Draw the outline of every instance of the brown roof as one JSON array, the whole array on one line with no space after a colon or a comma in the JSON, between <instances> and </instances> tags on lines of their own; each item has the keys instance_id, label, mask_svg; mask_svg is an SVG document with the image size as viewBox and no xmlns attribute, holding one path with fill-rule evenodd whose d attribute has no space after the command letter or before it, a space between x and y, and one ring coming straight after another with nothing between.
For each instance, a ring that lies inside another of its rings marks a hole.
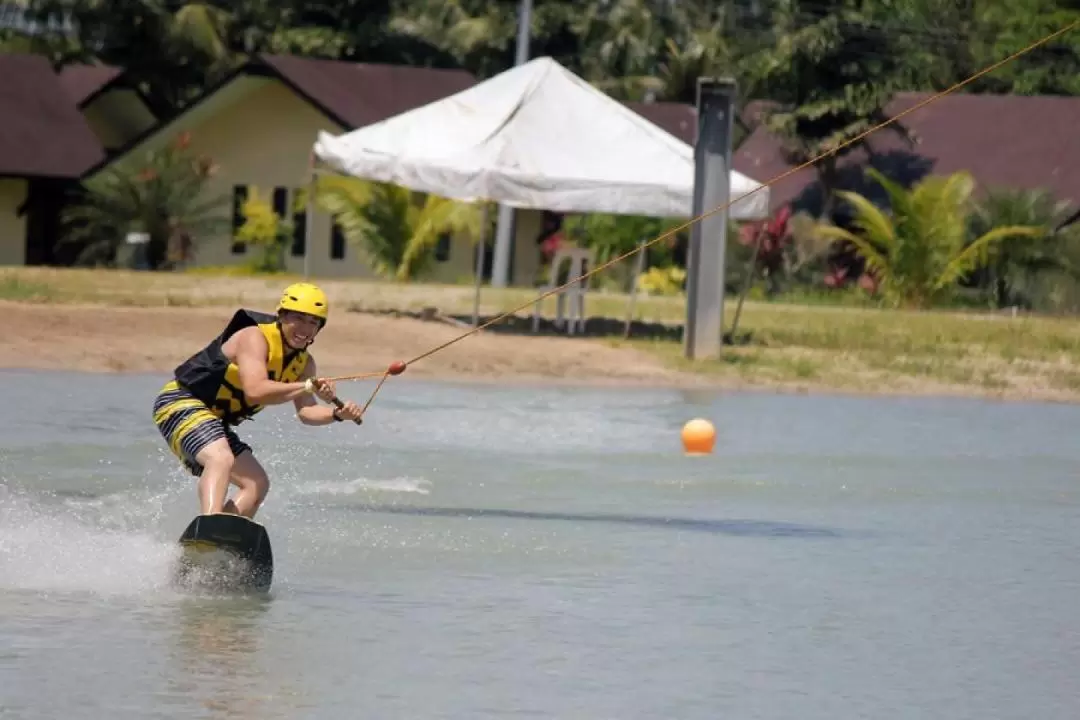
<instances>
[{"instance_id":1,"label":"brown roof","mask_svg":"<svg viewBox=\"0 0 1080 720\"><path fill-rule=\"evenodd\" d=\"M263 54L259 58L296 91L318 105L345 125L356 128L377 122L467 89L478 83L476 78L467 71L306 58L296 56ZM692 146L696 132L696 110L692 105L670 102L626 102L625 106Z\"/></svg>"},{"instance_id":2,"label":"brown roof","mask_svg":"<svg viewBox=\"0 0 1080 720\"><path fill-rule=\"evenodd\" d=\"M46 58L27 54L1 54L0 59L0 176L74 178L106 156L101 144L68 94Z\"/></svg>"},{"instance_id":3,"label":"brown roof","mask_svg":"<svg viewBox=\"0 0 1080 720\"><path fill-rule=\"evenodd\" d=\"M297 92L322 108L337 121L351 128L359 128L457 93L474 85L476 78L466 71L381 64L373 64L266 54L259 58Z\"/></svg>"},{"instance_id":4,"label":"brown roof","mask_svg":"<svg viewBox=\"0 0 1080 720\"><path fill-rule=\"evenodd\" d=\"M83 104L116 79L122 74L122 69L116 67L99 64L70 64L63 67L59 72L60 81L72 101L77 105Z\"/></svg>"},{"instance_id":5,"label":"brown roof","mask_svg":"<svg viewBox=\"0 0 1080 720\"><path fill-rule=\"evenodd\" d=\"M697 129L697 115L696 108L689 104L673 102L625 102L626 106L654 124L691 146L695 144Z\"/></svg>"},{"instance_id":6,"label":"brown roof","mask_svg":"<svg viewBox=\"0 0 1080 720\"><path fill-rule=\"evenodd\" d=\"M1073 141L1080 112L1080 97L953 94L933 101L898 120L917 136L918 144L911 148L889 127L874 132L868 139L875 155L873 164L894 179L908 184L929 174L945 175L964 170L971 172L981 188L1045 188L1057 197L1080 203L1080 145ZM734 168L764 183L793 167L782 160L779 140L763 127L758 127L735 153ZM821 198L813 166L788 176L769 188L772 208L791 202L816 210ZM875 195L877 188L862 175L870 157L860 149L846 154L840 161L842 186ZM899 93L886 107L887 114L894 117L931 97L928 93Z\"/></svg>"}]
</instances>

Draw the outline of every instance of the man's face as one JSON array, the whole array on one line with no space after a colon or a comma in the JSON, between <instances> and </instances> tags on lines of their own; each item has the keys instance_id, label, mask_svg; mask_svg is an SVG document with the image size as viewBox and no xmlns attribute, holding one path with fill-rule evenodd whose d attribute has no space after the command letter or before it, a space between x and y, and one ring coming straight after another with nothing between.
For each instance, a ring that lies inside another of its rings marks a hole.
<instances>
[{"instance_id":1,"label":"man's face","mask_svg":"<svg viewBox=\"0 0 1080 720\"><path fill-rule=\"evenodd\" d=\"M291 347L301 350L313 341L320 328L320 319L314 316L293 311L282 311L281 318L282 333L286 343Z\"/></svg>"}]
</instances>

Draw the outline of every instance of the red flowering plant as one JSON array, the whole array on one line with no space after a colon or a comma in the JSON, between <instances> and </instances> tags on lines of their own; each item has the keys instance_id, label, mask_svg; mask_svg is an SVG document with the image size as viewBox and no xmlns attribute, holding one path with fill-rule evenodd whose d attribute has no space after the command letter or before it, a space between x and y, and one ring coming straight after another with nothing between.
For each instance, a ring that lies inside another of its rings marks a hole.
<instances>
[{"instance_id":1,"label":"red flowering plant","mask_svg":"<svg viewBox=\"0 0 1080 720\"><path fill-rule=\"evenodd\" d=\"M143 233L149 236L145 256L148 269L159 269L166 265L169 236L179 229L192 239L227 231L230 226L227 210L231 205L231 195L209 190L208 183L218 169L212 160L195 152L190 133L184 132L171 143L105 169L84 183L76 202L66 208L62 215L64 242L76 247L78 264L114 266L129 233Z\"/></svg>"},{"instance_id":2,"label":"red flowering plant","mask_svg":"<svg viewBox=\"0 0 1080 720\"><path fill-rule=\"evenodd\" d=\"M750 264L752 276L758 268L767 281L768 291L771 295L778 292L787 266L787 254L792 245L792 237L789 226L792 213L790 207L785 205L779 209L773 217L754 222L748 222L741 225L737 237L738 243L750 249Z\"/></svg>"}]
</instances>

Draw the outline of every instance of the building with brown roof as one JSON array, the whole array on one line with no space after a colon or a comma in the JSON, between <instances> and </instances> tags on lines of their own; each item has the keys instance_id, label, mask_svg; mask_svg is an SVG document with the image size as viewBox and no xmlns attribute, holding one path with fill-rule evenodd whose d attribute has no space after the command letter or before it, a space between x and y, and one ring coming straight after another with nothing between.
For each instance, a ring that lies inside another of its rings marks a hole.
<instances>
[{"instance_id":1,"label":"building with brown roof","mask_svg":"<svg viewBox=\"0 0 1080 720\"><path fill-rule=\"evenodd\" d=\"M190 134L193 149L211 158L219 169L210 192L231 194L234 199L233 228L242 224L239 208L253 185L284 215L306 179L311 148L320 130L338 134L373 123L473 86L475 78L467 72L261 54L247 63L172 117L156 119L147 102L121 69L104 65L67 65L54 74L43 59L31 56L4 56L0 70L8 80L0 94L5 112L0 124L0 143L6 135L11 151L3 153L12 179L0 187L0 235L9 251L0 257L0 264L62 262L53 248L59 234L56 226L67 185L27 180L30 166L18 159L31 156L40 165L63 160L62 178L68 185L94 177L104 169L168 143L184 132ZM295 217L297 232L287 258L289 271L302 271L304 250L309 249L310 272L317 276L368 276L372 272L322 212L312 218L311 239L302 214ZM693 143L696 114L692 106L669 103L627 103L634 111L681 139ZM250 250L230 237L196 239L196 265L224 265L247 261ZM452 281L473 274L473 248L466 241L453 241L440 255L435 277ZM538 252L535 241L541 225L541 212L518 211L516 251ZM74 130L50 132L51 115L61 115ZM3 124L36 132L34 136L3 131ZM28 186L39 188L29 200Z\"/></svg>"},{"instance_id":2,"label":"building with brown roof","mask_svg":"<svg viewBox=\"0 0 1080 720\"><path fill-rule=\"evenodd\" d=\"M51 246L58 234L55 227L63 190L77 180L87 180L113 163L163 145L185 131L191 134L193 146L219 166L212 190L233 195L237 209L251 186L257 187L283 215L307 178L311 148L319 131L341 134L471 87L476 81L468 72L268 55L257 56L174 116L159 121L119 69L100 65L67 67L55 74L43 58L26 55L0 55L0 264L54 262ZM869 163L908 183L928 174L970 170L983 187L1045 188L1080 205L1080 158L1073 156L1072 127L1080 114L1080 98L956 95L942 98L902 119L920 140L914 148L886 129L870 136L871 156L860 150L850 153L840 163L842 186L880 197L864 178L863 169ZM312 220L310 239L302 215L287 261L289 271L302 271L304 250L309 248L310 272L316 276L370 276L371 270L320 212ZM792 168L782 157L779 140L760 125L763 104L755 101L744 108L740 121L755 128L733 153L734 169L764 183ZM697 119L693 105L662 103L626 103L635 112L687 143L694 144ZM774 183L770 193L774 209L790 202L814 211L822 199L812 167ZM196 238L197 265L224 265L247 261L248 249L228 238ZM440 258L436 278L454 280L473 274L473 250L467 243L454 243ZM519 212L515 251L534 252L542 213ZM926 94L899 94L886 109L897 114L927 98ZM234 228L242 221L234 209Z\"/></svg>"},{"instance_id":3,"label":"building with brown roof","mask_svg":"<svg viewBox=\"0 0 1080 720\"><path fill-rule=\"evenodd\" d=\"M253 187L284 217L291 215L297 229L285 259L288 272L303 272L305 251L309 253L309 272L315 276L360 277L372 275L372 268L350 247L325 213L315 213L309 229L303 213L291 212L308 176L311 150L320 130L337 134L378 121L467 88L476 80L465 71L345 62L263 54L250 60L173 116L150 126L83 174L84 182L109 167L166 145L183 133L190 137L190 149L214 163L217 172L208 183L207 193L233 196L233 232L243 224L242 206ZM217 266L248 262L251 249L227 236L194 238L196 266Z\"/></svg>"},{"instance_id":4,"label":"building with brown roof","mask_svg":"<svg viewBox=\"0 0 1080 720\"><path fill-rule=\"evenodd\" d=\"M142 93L130 83L122 68L100 64L68 64L58 72L60 82L70 99L82 113L109 154L122 147L140 134L145 132L158 121Z\"/></svg>"},{"instance_id":5,"label":"building with brown roof","mask_svg":"<svg viewBox=\"0 0 1080 720\"><path fill-rule=\"evenodd\" d=\"M1080 205L1080 146L1074 139L1077 122L1080 118L1080 97L989 95L955 93L937 99L898 119L916 137L916 145L908 145L899 134L886 127L868 136L869 153L862 149L849 152L839 160L840 188L856 190L881 203L886 196L863 174L866 167L872 165L899 182L910 184L928 175L945 175L964 170L971 172L982 192L988 189L1047 189L1058 198ZM783 159L780 140L760 124L733 155L734 168L765 183L794 167ZM770 200L773 210L791 202L794 208L817 213L823 199L815 168L809 166L771 185ZM885 109L890 118L905 113L932 96L927 93L898 93Z\"/></svg>"},{"instance_id":6,"label":"building with brown roof","mask_svg":"<svg viewBox=\"0 0 1080 720\"><path fill-rule=\"evenodd\" d=\"M217 169L208 191L233 196L233 231L244 222L240 209L253 186L283 215L288 215L307 177L311 148L320 130L338 134L374 123L471 87L477 80L465 71L348 62L277 55L257 55L172 117L156 118L145 99L120 68L99 64L66 66L56 72L37 56L4 56L4 118L0 123L36 131L36 136L9 134L11 150L3 155L13 179L0 187L0 233L7 251L0 263L60 264L71 258L55 249L65 193L72 186L187 134L193 150L213 161ZM326 213L316 213L309 227L302 212L291 216L297 228L286 260L288 271L303 272L305 252L313 276L366 277L374 272L355 249L349 247ZM662 103L626 103L633 111L684 141L693 143L697 116L692 105ZM533 278L543 212L518 211L514 252L523 262L515 262L515 282L529 284ZM195 237L195 265L229 265L249 261L251 250L225 233L223 237ZM433 278L453 282L474 273L474 249L467 239L453 239L440 250ZM18 158L30 156L40 163L64 161L63 175L56 178L31 180L29 166L17 166ZM78 130L51 131L49 113L59 113ZM19 92L39 98L30 103Z\"/></svg>"},{"instance_id":7,"label":"building with brown roof","mask_svg":"<svg viewBox=\"0 0 1080 720\"><path fill-rule=\"evenodd\" d=\"M76 183L86 170L105 159L105 151L99 138L66 92L59 78L45 58L27 54L1 54L0 59L0 264L17 264L45 262L50 258L41 250L50 244L47 239L56 236L55 223L59 198L65 189Z\"/></svg>"}]
</instances>

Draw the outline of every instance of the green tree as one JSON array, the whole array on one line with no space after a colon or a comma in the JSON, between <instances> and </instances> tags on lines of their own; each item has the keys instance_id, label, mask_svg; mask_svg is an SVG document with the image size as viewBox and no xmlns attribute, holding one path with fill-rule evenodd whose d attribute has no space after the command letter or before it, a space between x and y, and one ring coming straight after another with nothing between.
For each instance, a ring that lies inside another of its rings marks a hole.
<instances>
[{"instance_id":1,"label":"green tree","mask_svg":"<svg viewBox=\"0 0 1080 720\"><path fill-rule=\"evenodd\" d=\"M95 60L125 68L159 115L167 115L184 106L209 85L221 79L250 53L265 48L276 27L288 21L291 11L287 4L257 3L253 0L187 2L152 0L27 0L27 17L42 24L70 23L74 30L73 36L56 33L43 36L34 42L36 50L46 55L58 66Z\"/></svg>"},{"instance_id":2,"label":"green tree","mask_svg":"<svg viewBox=\"0 0 1080 720\"><path fill-rule=\"evenodd\" d=\"M849 242L865 261L868 269L874 275L884 299L892 305L914 308L927 308L953 290L960 279L987 262L991 252L1002 241L1019 237L1033 237L1043 232L1043 228L1011 225L992 228L969 242L968 221L975 184L970 173L960 172L946 177L930 176L908 190L871 168L866 171L888 194L891 212L887 213L859 194L840 190L838 194L854 212L853 231L824 223L816 231L824 238Z\"/></svg>"},{"instance_id":3,"label":"green tree","mask_svg":"<svg viewBox=\"0 0 1080 720\"><path fill-rule=\"evenodd\" d=\"M885 30L870 9L874 4L828 0L824 3L799 0L782 0L775 15L777 37L775 45L768 45L753 56L752 84L768 89L772 100L765 112L765 124L781 138L787 162L800 165L825 153L830 153L814 165L825 195L818 217L830 217L838 181L838 160L865 142L840 146L888 119L883 109L898 89L907 89L913 71L904 56L904 46L899 37ZM893 123L887 129L907 137L903 123Z\"/></svg>"},{"instance_id":4,"label":"green tree","mask_svg":"<svg viewBox=\"0 0 1080 720\"><path fill-rule=\"evenodd\" d=\"M984 66L1004 58L1080 19L1080 8L1074 0L1012 0L981 5L975 17L976 31L983 49L980 64ZM1080 33L1074 30L1024 54L982 78L978 89L983 92L1008 93L1027 95L1049 94L1056 95L1080 95Z\"/></svg>"}]
</instances>

